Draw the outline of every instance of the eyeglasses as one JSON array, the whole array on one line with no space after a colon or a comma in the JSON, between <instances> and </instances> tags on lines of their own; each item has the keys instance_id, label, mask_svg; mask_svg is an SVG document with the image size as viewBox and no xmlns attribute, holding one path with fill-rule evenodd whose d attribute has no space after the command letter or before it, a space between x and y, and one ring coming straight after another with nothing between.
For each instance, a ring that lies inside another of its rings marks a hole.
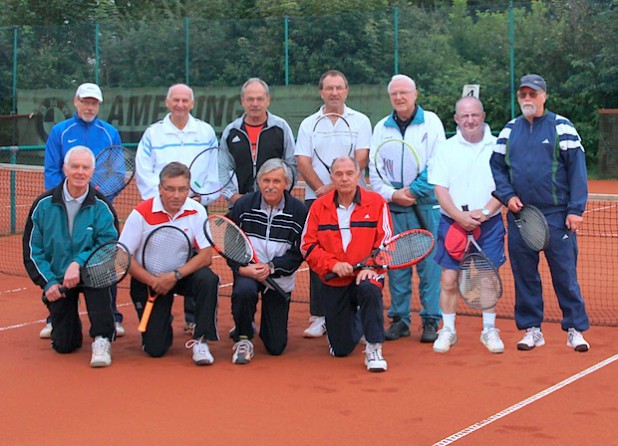
<instances>
[{"instance_id":1,"label":"eyeglasses","mask_svg":"<svg viewBox=\"0 0 618 446\"><path fill-rule=\"evenodd\" d=\"M161 185L162 189L167 192L172 194L177 192L181 194L188 193L190 187L186 186L174 187L169 186Z\"/></svg>"},{"instance_id":2,"label":"eyeglasses","mask_svg":"<svg viewBox=\"0 0 618 446\"><path fill-rule=\"evenodd\" d=\"M525 91L521 92L518 92L517 95L518 97L523 99L527 96L533 99L537 98L537 97L540 93L536 91L529 91L527 92Z\"/></svg>"},{"instance_id":3,"label":"eyeglasses","mask_svg":"<svg viewBox=\"0 0 618 446\"><path fill-rule=\"evenodd\" d=\"M413 90L403 90L401 91L393 91L389 92L390 97L403 96L413 93Z\"/></svg>"},{"instance_id":4,"label":"eyeglasses","mask_svg":"<svg viewBox=\"0 0 618 446\"><path fill-rule=\"evenodd\" d=\"M323 90L328 92L337 91L335 92L344 91L347 87L345 86L340 85L336 86L328 86L323 88Z\"/></svg>"},{"instance_id":5,"label":"eyeglasses","mask_svg":"<svg viewBox=\"0 0 618 446\"><path fill-rule=\"evenodd\" d=\"M90 100L82 99L78 99L80 103L81 103L91 107L99 106L100 102L97 100L96 99L94 100L88 99Z\"/></svg>"}]
</instances>

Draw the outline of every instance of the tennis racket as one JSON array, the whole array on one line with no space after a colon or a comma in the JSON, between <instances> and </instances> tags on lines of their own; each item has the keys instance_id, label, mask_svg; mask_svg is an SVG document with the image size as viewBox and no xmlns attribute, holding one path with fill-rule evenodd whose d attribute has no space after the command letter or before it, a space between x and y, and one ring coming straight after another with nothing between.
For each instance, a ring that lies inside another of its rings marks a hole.
<instances>
[{"instance_id":1,"label":"tennis racket","mask_svg":"<svg viewBox=\"0 0 618 446\"><path fill-rule=\"evenodd\" d=\"M409 267L422 261L432 250L434 243L433 235L429 231L421 229L412 229L396 235L374 250L370 255L360 262L353 266L354 270L366 268L381 269L400 269ZM329 281L339 276L332 272L325 275L325 280Z\"/></svg>"},{"instance_id":2,"label":"tennis racket","mask_svg":"<svg viewBox=\"0 0 618 446\"><path fill-rule=\"evenodd\" d=\"M467 237L467 243L464 251L464 255L460 262L457 277L458 290L464 301L471 307L476 309L487 310L494 308L502 295L503 290L500 276L497 268L493 262L489 259L476 242L472 232L468 230ZM468 206L466 205L462 206L462 211L469 211ZM473 246L476 251L471 251Z\"/></svg>"},{"instance_id":3,"label":"tennis racket","mask_svg":"<svg viewBox=\"0 0 618 446\"><path fill-rule=\"evenodd\" d=\"M332 161L338 157L345 156L353 157L354 147L354 136L350 124L342 115L335 113L327 113L320 116L314 124L311 137L313 153L329 174ZM337 118L334 123L331 118Z\"/></svg>"},{"instance_id":4,"label":"tennis racket","mask_svg":"<svg viewBox=\"0 0 618 446\"><path fill-rule=\"evenodd\" d=\"M118 195L132 180L135 174L135 154L119 145L113 145L106 148L96 156L95 169L91 181L96 190L100 191L104 196L111 199Z\"/></svg>"},{"instance_id":5,"label":"tennis racket","mask_svg":"<svg viewBox=\"0 0 618 446\"><path fill-rule=\"evenodd\" d=\"M204 232L207 238L213 247L221 256L230 261L237 263L242 266L246 266L251 263L258 263L257 257L249 239L239 226L229 218L219 215L210 215L204 225ZM287 300L290 300L290 293L285 292L270 276L265 280L275 291Z\"/></svg>"},{"instance_id":6,"label":"tennis racket","mask_svg":"<svg viewBox=\"0 0 618 446\"><path fill-rule=\"evenodd\" d=\"M401 139L387 139L379 144L374 153L373 162L376 171L381 181L387 185L396 189L400 189L404 187L409 187L420 174L421 171L419 155L412 145L406 141ZM412 207L422 229L429 229L422 215L415 204Z\"/></svg>"},{"instance_id":7,"label":"tennis racket","mask_svg":"<svg viewBox=\"0 0 618 446\"><path fill-rule=\"evenodd\" d=\"M99 289L112 286L123 280L127 274L130 266L130 260L131 256L127 247L120 242L114 241L102 244L91 253L84 264L80 269L80 283L77 287ZM58 291L63 294L67 292L69 288L61 286ZM47 304L49 302L45 296L42 301Z\"/></svg>"},{"instance_id":8,"label":"tennis racket","mask_svg":"<svg viewBox=\"0 0 618 446\"><path fill-rule=\"evenodd\" d=\"M143 247L142 256L143 267L151 274L156 275L172 272L188 262L191 257L193 250L189 239L183 230L171 225L164 225L157 228L150 233L146 239ZM158 296L152 289L149 289L149 296L138 327L138 331L142 333L146 331L148 323L155 301Z\"/></svg>"},{"instance_id":9,"label":"tennis racket","mask_svg":"<svg viewBox=\"0 0 618 446\"><path fill-rule=\"evenodd\" d=\"M526 205L518 212L513 214L515 223L525 244L532 250L538 252L543 250L548 246L550 238L550 232L548 223L543 213L536 207L532 205ZM493 191L492 195L508 208L508 206Z\"/></svg>"},{"instance_id":10,"label":"tennis racket","mask_svg":"<svg viewBox=\"0 0 618 446\"><path fill-rule=\"evenodd\" d=\"M219 147L214 147L203 150L192 161L189 167L191 175L190 188L195 196L204 196L216 194L220 192L231 183L234 177L236 168L233 157L224 156Z\"/></svg>"}]
</instances>

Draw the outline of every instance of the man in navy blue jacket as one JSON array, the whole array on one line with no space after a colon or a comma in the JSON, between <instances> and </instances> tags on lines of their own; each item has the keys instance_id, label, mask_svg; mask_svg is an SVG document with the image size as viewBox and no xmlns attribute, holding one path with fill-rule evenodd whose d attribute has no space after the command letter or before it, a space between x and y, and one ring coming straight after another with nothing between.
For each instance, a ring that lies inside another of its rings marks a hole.
<instances>
[{"instance_id":1,"label":"man in navy blue jacket","mask_svg":"<svg viewBox=\"0 0 618 446\"><path fill-rule=\"evenodd\" d=\"M584 150L579 136L573 124L566 118L544 109L547 97L545 80L540 76L533 73L522 77L517 96L523 115L510 121L500 133L490 162L498 197L509 207L508 222L509 253L515 284L515 319L518 329L527 331L517 346L519 350L530 350L545 343L541 328L543 317L542 284L538 273L539 253L527 247L523 242L519 231L515 226L513 213L521 210L524 205L534 205L544 213L550 228L550 240L545 252L552 276L553 286L563 313L562 328L568 332L567 345L576 351L584 352L590 349L581 332L589 328L589 321L577 279L576 268L578 251L576 233L581 226L587 199L587 179Z\"/></svg>"}]
</instances>

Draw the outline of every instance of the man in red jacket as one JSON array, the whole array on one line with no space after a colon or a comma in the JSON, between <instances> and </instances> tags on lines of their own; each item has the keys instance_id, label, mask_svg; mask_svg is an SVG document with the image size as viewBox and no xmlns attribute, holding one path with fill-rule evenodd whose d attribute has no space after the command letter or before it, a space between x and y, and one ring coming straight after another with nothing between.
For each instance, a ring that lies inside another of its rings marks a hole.
<instances>
[{"instance_id":1,"label":"man in red jacket","mask_svg":"<svg viewBox=\"0 0 618 446\"><path fill-rule=\"evenodd\" d=\"M352 266L370 256L372 251L393 235L391 216L386 203L380 195L359 187L360 170L357 160L349 157L341 157L334 160L331 167L331 177L334 190L316 200L309 211L302 238L301 249L311 269L319 275L323 283L322 297L331 354L340 357L350 355L364 333L367 343L365 351L365 364L368 370L374 372L387 371L387 364L382 355L382 344L384 340L382 291L384 280L384 271L370 269L354 270ZM335 273L337 277L329 281L324 278L328 273Z\"/></svg>"}]
</instances>

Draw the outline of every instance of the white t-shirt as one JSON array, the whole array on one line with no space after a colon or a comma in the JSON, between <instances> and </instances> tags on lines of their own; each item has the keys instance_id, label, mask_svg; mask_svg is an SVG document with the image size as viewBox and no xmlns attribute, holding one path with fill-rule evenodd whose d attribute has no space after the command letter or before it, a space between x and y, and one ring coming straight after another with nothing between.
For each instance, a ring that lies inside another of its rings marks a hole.
<instances>
[{"instance_id":1,"label":"white t-shirt","mask_svg":"<svg viewBox=\"0 0 618 446\"><path fill-rule=\"evenodd\" d=\"M471 143L465 140L458 127L456 134L438 146L428 170L428 179L429 183L447 188L455 206L460 209L467 204L470 210L483 208L491 198L491 193L496 189L490 166L490 160L497 138L492 135L489 126L485 123L485 131L483 139L477 143ZM442 209L443 214L450 216L447 212Z\"/></svg>"},{"instance_id":2,"label":"white t-shirt","mask_svg":"<svg viewBox=\"0 0 618 446\"><path fill-rule=\"evenodd\" d=\"M320 121L315 131L319 139L328 143L329 151L323 152L317 147L320 158L329 168L335 158L348 155L350 146L350 132L347 125L339 118L334 124L326 117ZM299 128L295 151L296 156L305 156L311 158L314 171L324 184L330 184L331 180L329 172L322 162L315 156L314 149L313 130L320 117L324 116L324 105L319 111L303 120ZM342 115L349 124L352 135L352 151L369 149L371 141L371 125L369 117L344 105L344 111ZM315 192L309 187L305 187L305 200L316 198Z\"/></svg>"}]
</instances>

